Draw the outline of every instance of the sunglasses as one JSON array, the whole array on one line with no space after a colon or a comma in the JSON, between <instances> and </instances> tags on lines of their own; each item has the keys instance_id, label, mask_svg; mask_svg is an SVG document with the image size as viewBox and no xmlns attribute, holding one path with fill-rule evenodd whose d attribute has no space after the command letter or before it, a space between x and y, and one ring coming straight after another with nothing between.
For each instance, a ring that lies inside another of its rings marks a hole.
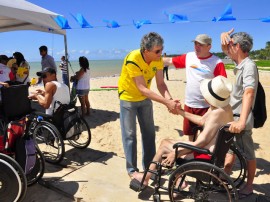
<instances>
[{"instance_id":1,"label":"sunglasses","mask_svg":"<svg viewBox=\"0 0 270 202\"><path fill-rule=\"evenodd\" d=\"M153 52L156 54L160 54L163 50L164 49L160 49Z\"/></svg>"},{"instance_id":2,"label":"sunglasses","mask_svg":"<svg viewBox=\"0 0 270 202\"><path fill-rule=\"evenodd\" d=\"M42 75L41 76L42 80L43 79L47 78L47 76L48 75L44 74Z\"/></svg>"},{"instance_id":3,"label":"sunglasses","mask_svg":"<svg viewBox=\"0 0 270 202\"><path fill-rule=\"evenodd\" d=\"M236 43L229 43L228 46L236 46L238 44Z\"/></svg>"}]
</instances>

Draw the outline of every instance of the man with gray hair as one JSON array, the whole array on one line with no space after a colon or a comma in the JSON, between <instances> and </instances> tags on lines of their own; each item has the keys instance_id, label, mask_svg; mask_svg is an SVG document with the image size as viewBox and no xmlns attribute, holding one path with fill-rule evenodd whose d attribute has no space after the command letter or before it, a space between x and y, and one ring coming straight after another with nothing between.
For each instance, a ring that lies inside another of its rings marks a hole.
<instances>
[{"instance_id":1,"label":"man with gray hair","mask_svg":"<svg viewBox=\"0 0 270 202\"><path fill-rule=\"evenodd\" d=\"M190 52L173 58L167 57L162 58L165 66L173 65L177 68L186 68L186 80L185 101L184 110L190 113L202 116L206 113L209 107L209 104L205 102L204 98L199 90L200 82L204 79L211 79L219 75L227 77L224 65L221 59L214 55L210 52L212 41L211 37L205 34L200 34L193 40L194 44L194 52ZM197 132L193 129L198 125L192 122L186 118L184 118L183 123L183 133L189 136L189 140L193 141L195 133Z\"/></svg>"},{"instance_id":2,"label":"man with gray hair","mask_svg":"<svg viewBox=\"0 0 270 202\"><path fill-rule=\"evenodd\" d=\"M163 77L163 62L161 58L163 47L163 40L161 36L155 32L151 32L145 35L144 35L141 41L140 49L131 51L125 58L123 64L121 73L118 84L118 90L120 101L120 121L122 137L122 141L126 158L126 168L129 175L132 178L134 172L139 170L137 167L137 149L136 126L136 116L138 119L141 133L143 156L143 169L145 169L150 163L156 153L155 142L155 129L154 125L152 100L165 105L171 113L176 113L177 108L180 104L178 100L173 100L165 83ZM156 79L157 87L161 95L161 96L149 89L154 76Z\"/></svg>"},{"instance_id":3,"label":"man with gray hair","mask_svg":"<svg viewBox=\"0 0 270 202\"><path fill-rule=\"evenodd\" d=\"M229 130L234 133L239 133L239 135L236 135L236 145L245 153L247 161L247 182L244 186L240 187L239 198L244 198L252 194L253 194L253 181L255 176L256 170L256 160L253 141L252 136L252 131L254 119L253 115L252 110L254 106L257 90L258 84L258 72L256 64L249 57L249 53L252 48L253 44L253 40L251 36L244 32L240 32L232 34L235 31L232 29L227 32L223 32L221 35L221 43L223 52L231 58L235 62L236 66L234 69L234 73L236 77L236 81L234 85L233 91L231 95L231 99L230 103L232 107L234 115L239 115L239 117L235 117L235 121L231 123ZM233 163L233 160L229 161L227 157L225 165L226 167L228 163Z\"/></svg>"}]
</instances>

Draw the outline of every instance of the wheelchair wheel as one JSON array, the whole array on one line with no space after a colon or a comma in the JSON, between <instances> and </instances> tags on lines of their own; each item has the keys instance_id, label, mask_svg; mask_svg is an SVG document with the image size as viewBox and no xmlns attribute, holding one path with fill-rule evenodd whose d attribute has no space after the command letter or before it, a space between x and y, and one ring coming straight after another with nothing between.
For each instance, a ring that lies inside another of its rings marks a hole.
<instances>
[{"instance_id":1,"label":"wheelchair wheel","mask_svg":"<svg viewBox=\"0 0 270 202\"><path fill-rule=\"evenodd\" d=\"M227 174L221 169L209 163L203 162L194 162L194 161L182 165L177 168L171 175L169 179L169 183L168 187L169 195L171 201L181 201L184 199L191 199L195 201L218 201L234 201L238 200L238 194L233 182Z\"/></svg>"},{"instance_id":2,"label":"wheelchair wheel","mask_svg":"<svg viewBox=\"0 0 270 202\"><path fill-rule=\"evenodd\" d=\"M46 162L53 163L55 164L60 162L63 158L65 153L65 149L63 140L61 135L56 127L50 123L46 121L40 121L36 126L33 133L34 137L39 148L43 154Z\"/></svg>"},{"instance_id":3,"label":"wheelchair wheel","mask_svg":"<svg viewBox=\"0 0 270 202\"><path fill-rule=\"evenodd\" d=\"M24 172L18 163L12 158L6 155L1 153L0 156L0 201L14 201L18 202L23 200L25 196L27 188L27 183L26 178Z\"/></svg>"},{"instance_id":4,"label":"wheelchair wheel","mask_svg":"<svg viewBox=\"0 0 270 202\"><path fill-rule=\"evenodd\" d=\"M41 179L44 173L45 167L45 162L44 157L42 153L38 147L36 145L36 160L34 168L32 169L30 173L26 175L27 181L27 185L30 186L36 183L40 179Z\"/></svg>"},{"instance_id":5,"label":"wheelchair wheel","mask_svg":"<svg viewBox=\"0 0 270 202\"><path fill-rule=\"evenodd\" d=\"M232 150L235 155L235 162L234 162L232 170L232 174L230 176L234 182L236 188L239 188L243 183L245 181L247 169L247 166L245 158L243 157L241 153L235 146L236 145L231 145L230 150Z\"/></svg>"},{"instance_id":6,"label":"wheelchair wheel","mask_svg":"<svg viewBox=\"0 0 270 202\"><path fill-rule=\"evenodd\" d=\"M80 134L73 136L70 138L68 140L71 145L76 148L83 149L89 146L89 145L91 141L91 132L87 122L86 121L83 117L79 117L81 118L75 123L77 128L78 127L80 131L83 131Z\"/></svg>"}]
</instances>

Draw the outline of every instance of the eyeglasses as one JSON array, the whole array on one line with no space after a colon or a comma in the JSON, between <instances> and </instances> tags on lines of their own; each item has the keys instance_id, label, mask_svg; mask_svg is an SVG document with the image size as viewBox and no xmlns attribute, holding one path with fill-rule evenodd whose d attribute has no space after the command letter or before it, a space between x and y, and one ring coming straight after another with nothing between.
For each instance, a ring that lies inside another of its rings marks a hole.
<instances>
[{"instance_id":1,"label":"eyeglasses","mask_svg":"<svg viewBox=\"0 0 270 202\"><path fill-rule=\"evenodd\" d=\"M157 50L151 52L154 52L155 54L159 54L162 53L163 49L164 48L160 49Z\"/></svg>"},{"instance_id":2,"label":"eyeglasses","mask_svg":"<svg viewBox=\"0 0 270 202\"><path fill-rule=\"evenodd\" d=\"M44 74L42 75L41 76L42 80L43 79L47 78L47 76L48 75Z\"/></svg>"},{"instance_id":3,"label":"eyeglasses","mask_svg":"<svg viewBox=\"0 0 270 202\"><path fill-rule=\"evenodd\" d=\"M232 43L232 42L227 45L229 46L236 46L238 44L236 43Z\"/></svg>"},{"instance_id":4,"label":"eyeglasses","mask_svg":"<svg viewBox=\"0 0 270 202\"><path fill-rule=\"evenodd\" d=\"M155 54L160 54L163 50L164 49L159 49L161 50L157 50L156 49Z\"/></svg>"}]
</instances>

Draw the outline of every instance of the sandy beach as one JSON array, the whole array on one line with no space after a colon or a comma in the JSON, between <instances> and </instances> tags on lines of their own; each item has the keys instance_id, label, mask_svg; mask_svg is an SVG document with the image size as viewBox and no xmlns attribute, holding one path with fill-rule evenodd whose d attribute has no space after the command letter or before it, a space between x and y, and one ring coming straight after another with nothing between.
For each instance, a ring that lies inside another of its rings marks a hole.
<instances>
[{"instance_id":1,"label":"sandy beach","mask_svg":"<svg viewBox=\"0 0 270 202\"><path fill-rule=\"evenodd\" d=\"M92 140L89 148L98 151L111 153L119 157L124 158L124 154L122 145L119 115L119 102L117 90L96 90L103 86L117 86L119 76L107 77L94 79L91 79L91 90L89 95L91 106L91 115L86 118L90 126L92 135ZM270 197L270 153L269 149L270 141L269 135L270 119L268 119L263 128L253 130L253 138L255 143L257 163L257 171L254 183L254 193ZM166 107L158 103L154 102L154 116L156 131L156 145L158 147L162 139L167 138L177 138L180 140L184 140L188 138L182 134L182 117L174 115L169 113ZM169 69L169 81L165 81L173 97L184 101L185 85L185 70L179 70ZM260 72L260 80L264 87L265 91L267 97L270 96L270 72ZM138 165L141 166L141 153L140 134L139 127L137 127L138 147ZM227 71L228 77L233 83L234 80L234 76L232 71ZM154 80L151 89L157 92L156 84ZM122 163L121 167L124 171L125 165L124 160ZM108 175L113 175L117 171L112 170ZM122 201L120 195L118 200L114 199L113 201ZM267 99L267 107L270 103L270 99ZM270 115L270 109L268 106L267 110ZM129 184L126 184L127 190L132 191L128 189ZM126 176L125 171L121 174ZM107 201L112 201L108 199Z\"/></svg>"},{"instance_id":2,"label":"sandy beach","mask_svg":"<svg viewBox=\"0 0 270 202\"><path fill-rule=\"evenodd\" d=\"M113 152L119 156L124 157L123 149L121 139L121 134L119 118L119 101L117 91L90 91L89 95L92 109L91 116L89 119L93 137L91 145L91 148L108 152ZM257 162L257 172L255 182L255 189L257 188L265 193L270 193L270 174L269 176L270 154L269 148L270 142L269 134L270 126L270 119L268 119L263 128L255 129L253 131L253 138L255 143ZM158 146L163 138L175 138L184 139L187 137L182 135L182 117L170 114L165 106L158 103L154 102L154 116L156 131L156 145ZM183 101L185 90L185 70L179 70L169 69L169 75L170 81L165 81L173 97ZM98 88L105 85L113 86L117 85L118 77L108 77L110 78L95 79L91 80L91 88ZM266 97L270 96L270 72L260 72L260 80L265 89ZM141 165L141 147L138 142L138 165ZM233 83L234 80L234 76L232 71L227 71L228 77ZM151 89L157 92L157 89L154 80ZM138 134L137 132L138 141L140 141L140 132L138 126ZM267 107L270 103L270 100L267 98ZM269 106L267 109L269 115L270 113Z\"/></svg>"}]
</instances>

